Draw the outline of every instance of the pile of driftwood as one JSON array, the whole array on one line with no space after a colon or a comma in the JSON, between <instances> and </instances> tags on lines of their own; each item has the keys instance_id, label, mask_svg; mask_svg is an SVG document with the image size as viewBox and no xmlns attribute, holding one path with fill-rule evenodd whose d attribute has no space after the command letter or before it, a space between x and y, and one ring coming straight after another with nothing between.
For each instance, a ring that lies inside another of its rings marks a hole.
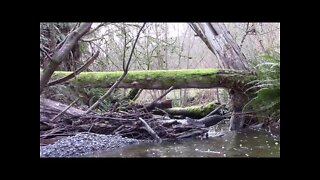
<instances>
[{"instance_id":1,"label":"pile of driftwood","mask_svg":"<svg viewBox=\"0 0 320 180\"><path fill-rule=\"evenodd\" d=\"M111 112L102 114L90 113L85 114L85 111L71 107L58 116L57 115L66 109L67 105L62 104L58 102L47 99L41 98L40 101L40 143L45 144L51 143L62 137L74 135L79 132L90 132L109 135L120 135L124 137L146 140L155 140L160 143L163 140L169 140L200 136L205 134L208 130L207 128L181 123L175 120L165 120L163 116L156 116L150 113L146 108L134 106L125 111Z\"/></svg>"}]
</instances>

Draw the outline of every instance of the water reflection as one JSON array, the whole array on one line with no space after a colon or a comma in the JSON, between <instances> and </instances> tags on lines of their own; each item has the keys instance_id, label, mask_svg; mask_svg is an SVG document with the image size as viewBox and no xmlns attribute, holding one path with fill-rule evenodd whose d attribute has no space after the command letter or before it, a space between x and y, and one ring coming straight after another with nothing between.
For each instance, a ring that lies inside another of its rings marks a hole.
<instances>
[{"instance_id":1,"label":"water reflection","mask_svg":"<svg viewBox=\"0 0 320 180\"><path fill-rule=\"evenodd\" d=\"M280 135L275 135L265 131L261 130L260 131L248 129L242 132L225 132L224 136L211 138L202 140L198 139L191 139L175 142L164 142L160 144L150 144L134 145L129 147L103 152L101 152L89 155L89 157L280 157Z\"/></svg>"}]
</instances>

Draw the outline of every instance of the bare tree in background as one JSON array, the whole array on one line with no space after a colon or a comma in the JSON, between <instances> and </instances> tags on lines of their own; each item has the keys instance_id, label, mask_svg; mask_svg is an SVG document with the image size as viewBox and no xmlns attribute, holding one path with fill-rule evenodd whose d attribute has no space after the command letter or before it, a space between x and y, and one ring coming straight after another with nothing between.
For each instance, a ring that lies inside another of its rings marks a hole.
<instances>
[{"instance_id":1,"label":"bare tree in background","mask_svg":"<svg viewBox=\"0 0 320 180\"><path fill-rule=\"evenodd\" d=\"M106 97L110 95L117 86L126 76L129 70L129 68L133 53L135 49L136 44L139 38L140 34L146 23L143 23L143 24L140 28L134 42L128 59L127 64L125 61L126 57L127 43L127 36L125 28L125 26L123 26L124 42L123 54L122 61L122 67L124 72L123 73L112 86L112 87L108 89L108 91L95 102L85 113L89 113L90 112L100 104Z\"/></svg>"}]
</instances>

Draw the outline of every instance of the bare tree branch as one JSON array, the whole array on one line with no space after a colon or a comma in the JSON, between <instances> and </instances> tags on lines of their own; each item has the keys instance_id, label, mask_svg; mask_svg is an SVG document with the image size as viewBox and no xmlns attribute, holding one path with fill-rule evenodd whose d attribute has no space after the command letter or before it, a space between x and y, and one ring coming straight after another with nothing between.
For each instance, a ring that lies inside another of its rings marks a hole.
<instances>
[{"instance_id":1,"label":"bare tree branch","mask_svg":"<svg viewBox=\"0 0 320 180\"><path fill-rule=\"evenodd\" d=\"M52 60L52 58L46 50L40 46L40 50L45 53L45 54L49 60Z\"/></svg>"},{"instance_id":2,"label":"bare tree branch","mask_svg":"<svg viewBox=\"0 0 320 180\"><path fill-rule=\"evenodd\" d=\"M109 35L116 32L114 31L116 30L111 31L113 30L109 30L109 31L104 33L104 34L99 37L94 38L90 39L81 39L81 41L86 42L90 42L104 39L104 37Z\"/></svg>"},{"instance_id":3,"label":"bare tree branch","mask_svg":"<svg viewBox=\"0 0 320 180\"><path fill-rule=\"evenodd\" d=\"M222 104L220 105L211 112L204 117L205 118L210 116L217 112L218 110L227 105L223 104Z\"/></svg>"},{"instance_id":4,"label":"bare tree branch","mask_svg":"<svg viewBox=\"0 0 320 180\"><path fill-rule=\"evenodd\" d=\"M129 59L127 63L127 65L125 69L126 73L127 72L131 61L132 57L136 44L138 40L138 38L140 35L140 34L146 23L144 23L140 29L137 35L137 37L133 45L132 50L130 54Z\"/></svg>"},{"instance_id":5,"label":"bare tree branch","mask_svg":"<svg viewBox=\"0 0 320 180\"><path fill-rule=\"evenodd\" d=\"M70 33L66 39L65 43L64 43L59 51L55 52L53 56L53 60L57 62L62 62L65 58L66 56L73 47L78 40L88 31L89 31L90 27L91 27L92 23L85 23L81 24L79 28L78 28L74 31Z\"/></svg>"},{"instance_id":6,"label":"bare tree branch","mask_svg":"<svg viewBox=\"0 0 320 180\"><path fill-rule=\"evenodd\" d=\"M125 70L124 68L124 72L120 78L113 84L111 88L109 88L107 92L94 103L85 113L87 114L88 113L91 111L99 104L108 96L112 93L112 92L123 79L124 79L128 72L128 68L131 61L133 52L135 48L137 42L139 38L140 34L146 23L144 23L140 29L138 33L135 41L132 48L131 53L129 58Z\"/></svg>"},{"instance_id":7,"label":"bare tree branch","mask_svg":"<svg viewBox=\"0 0 320 180\"><path fill-rule=\"evenodd\" d=\"M91 34L97 30L101 27L108 24L109 23L102 23L100 24L96 27L87 33L86 35L90 35Z\"/></svg>"},{"instance_id":8,"label":"bare tree branch","mask_svg":"<svg viewBox=\"0 0 320 180\"><path fill-rule=\"evenodd\" d=\"M136 95L132 100L133 101L135 101L140 95L142 93L143 89L139 89L138 93Z\"/></svg>"},{"instance_id":9,"label":"bare tree branch","mask_svg":"<svg viewBox=\"0 0 320 180\"><path fill-rule=\"evenodd\" d=\"M200 29L193 23L189 23L189 26L193 29L196 34L197 37L198 35L207 46L210 50L212 53L216 55L216 53L206 38L202 33Z\"/></svg>"},{"instance_id":10,"label":"bare tree branch","mask_svg":"<svg viewBox=\"0 0 320 180\"><path fill-rule=\"evenodd\" d=\"M92 24L93 23L83 23L75 30L70 33L69 33L62 46L59 50L55 51L50 62L43 72L43 73L40 79L40 95L44 89L49 81L53 73L60 64L63 60L64 61L71 50L80 38L87 32L88 32Z\"/></svg>"},{"instance_id":11,"label":"bare tree branch","mask_svg":"<svg viewBox=\"0 0 320 180\"><path fill-rule=\"evenodd\" d=\"M125 61L126 49L127 41L126 43L127 38L126 29L125 31L125 26L123 26L124 39L124 43L123 56L123 60L122 58L123 64L123 71L125 71Z\"/></svg>"},{"instance_id":12,"label":"bare tree branch","mask_svg":"<svg viewBox=\"0 0 320 180\"><path fill-rule=\"evenodd\" d=\"M87 68L88 68L88 66L94 62L94 61L98 56L100 51L99 50L90 58L89 59L85 64L76 70L72 73L64 77L51 82L49 82L47 86L52 86L66 81L74 77L80 73Z\"/></svg>"},{"instance_id":13,"label":"bare tree branch","mask_svg":"<svg viewBox=\"0 0 320 180\"><path fill-rule=\"evenodd\" d=\"M146 128L146 129L151 136L159 143L163 142L162 141L161 139L149 125L140 117L138 119L143 123Z\"/></svg>"},{"instance_id":14,"label":"bare tree branch","mask_svg":"<svg viewBox=\"0 0 320 180\"><path fill-rule=\"evenodd\" d=\"M242 48L244 41L249 32L249 23L247 23L246 27L245 34L242 39L240 45L240 50Z\"/></svg>"},{"instance_id":15,"label":"bare tree branch","mask_svg":"<svg viewBox=\"0 0 320 180\"><path fill-rule=\"evenodd\" d=\"M69 35L69 34L62 40L64 41L62 41L57 45L53 51L54 52L61 48L64 43L68 37ZM80 24L81 23L76 23L73 28L72 28L70 32L73 32Z\"/></svg>"},{"instance_id":16,"label":"bare tree branch","mask_svg":"<svg viewBox=\"0 0 320 180\"><path fill-rule=\"evenodd\" d=\"M106 50L102 48L97 44L93 42L88 42L94 44L97 48L101 50L103 53L107 55L107 54ZM110 61L116 68L120 70L121 68L115 63L111 60Z\"/></svg>"},{"instance_id":17,"label":"bare tree branch","mask_svg":"<svg viewBox=\"0 0 320 180\"><path fill-rule=\"evenodd\" d=\"M78 98L71 103L71 104L58 114L49 121L53 121L60 116L65 112L71 107L73 106L71 105L73 105L81 98Z\"/></svg>"},{"instance_id":18,"label":"bare tree branch","mask_svg":"<svg viewBox=\"0 0 320 180\"><path fill-rule=\"evenodd\" d=\"M172 90L174 89L174 86L172 86L160 96L149 105L148 106L147 108L149 108L156 104L157 102L165 96Z\"/></svg>"},{"instance_id":19,"label":"bare tree branch","mask_svg":"<svg viewBox=\"0 0 320 180\"><path fill-rule=\"evenodd\" d=\"M104 36L109 35L107 34L105 35L104 35L100 37L95 38L91 39L81 39L81 41L86 42L90 42L94 41L101 40L105 37Z\"/></svg>"}]
</instances>

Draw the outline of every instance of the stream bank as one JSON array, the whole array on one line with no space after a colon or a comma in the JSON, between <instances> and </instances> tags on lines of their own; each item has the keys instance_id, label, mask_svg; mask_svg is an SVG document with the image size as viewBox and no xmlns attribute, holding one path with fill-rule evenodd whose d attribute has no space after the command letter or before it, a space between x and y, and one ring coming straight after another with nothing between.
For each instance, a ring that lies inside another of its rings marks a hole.
<instances>
[{"instance_id":1,"label":"stream bank","mask_svg":"<svg viewBox=\"0 0 320 180\"><path fill-rule=\"evenodd\" d=\"M121 148L129 145L142 143L143 142L135 139L128 138L124 138L120 136L114 135L106 135L91 133L78 133L77 135L63 138L59 140L52 144L45 146L40 146L40 157L77 157L85 155L89 153L110 150L110 149Z\"/></svg>"}]
</instances>

